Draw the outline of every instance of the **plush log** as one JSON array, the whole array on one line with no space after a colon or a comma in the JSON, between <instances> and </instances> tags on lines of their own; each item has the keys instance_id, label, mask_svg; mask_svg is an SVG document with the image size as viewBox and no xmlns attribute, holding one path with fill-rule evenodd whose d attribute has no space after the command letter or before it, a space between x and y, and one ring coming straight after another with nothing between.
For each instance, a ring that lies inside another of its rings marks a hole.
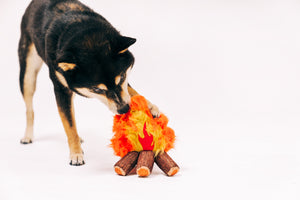
<instances>
[{"instance_id":1,"label":"plush log","mask_svg":"<svg viewBox=\"0 0 300 200\"><path fill-rule=\"evenodd\" d=\"M171 157L165 152L164 152L162 153L161 153L155 157L155 161L158 166L163 172L169 176L173 176L174 175L179 171L179 167Z\"/></svg>"},{"instance_id":2,"label":"plush log","mask_svg":"<svg viewBox=\"0 0 300 200\"><path fill-rule=\"evenodd\" d=\"M137 168L136 164L135 167L127 174L130 175L136 175L137 173L136 172Z\"/></svg>"},{"instance_id":3,"label":"plush log","mask_svg":"<svg viewBox=\"0 0 300 200\"><path fill-rule=\"evenodd\" d=\"M136 151L132 151L118 161L114 166L115 172L120 175L124 176L128 175L131 170L136 166L137 160L139 156L139 153Z\"/></svg>"},{"instance_id":4,"label":"plush log","mask_svg":"<svg viewBox=\"0 0 300 200\"><path fill-rule=\"evenodd\" d=\"M139 157L137 162L136 173L141 177L146 177L150 175L152 171L154 163L154 152L150 150L146 150L148 151L141 151L139 155Z\"/></svg>"},{"instance_id":5,"label":"plush log","mask_svg":"<svg viewBox=\"0 0 300 200\"><path fill-rule=\"evenodd\" d=\"M154 152L149 150L145 151L138 152L134 151L130 152L116 163L114 167L116 173L123 176L137 174L141 177L146 177L150 175L152 171L154 163L155 162L158 166L166 175L171 176L175 175L179 170L179 167L171 157L165 152L158 154L155 158L154 156Z\"/></svg>"}]
</instances>

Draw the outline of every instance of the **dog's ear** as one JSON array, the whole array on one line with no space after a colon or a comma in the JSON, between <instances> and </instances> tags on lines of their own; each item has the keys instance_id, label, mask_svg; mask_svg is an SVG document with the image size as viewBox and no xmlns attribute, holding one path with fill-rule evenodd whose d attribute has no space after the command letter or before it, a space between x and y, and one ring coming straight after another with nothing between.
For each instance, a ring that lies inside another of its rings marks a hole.
<instances>
[{"instance_id":1,"label":"dog's ear","mask_svg":"<svg viewBox=\"0 0 300 200\"><path fill-rule=\"evenodd\" d=\"M120 54L126 52L129 46L130 46L136 42L136 39L135 38L125 37L123 36L119 38L118 43L117 49L116 49L119 55Z\"/></svg>"},{"instance_id":2,"label":"dog's ear","mask_svg":"<svg viewBox=\"0 0 300 200\"><path fill-rule=\"evenodd\" d=\"M74 57L71 53L67 52L61 52L57 54L57 60L56 58L57 63L57 67L62 70L65 71L71 70L75 68L76 66L76 62Z\"/></svg>"}]
</instances>

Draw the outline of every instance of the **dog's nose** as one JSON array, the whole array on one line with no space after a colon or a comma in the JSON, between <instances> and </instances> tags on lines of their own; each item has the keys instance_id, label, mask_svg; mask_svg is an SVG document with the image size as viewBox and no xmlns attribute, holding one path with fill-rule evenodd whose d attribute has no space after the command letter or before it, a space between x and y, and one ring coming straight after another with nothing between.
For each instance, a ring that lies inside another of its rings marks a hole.
<instances>
[{"instance_id":1,"label":"dog's nose","mask_svg":"<svg viewBox=\"0 0 300 200\"><path fill-rule=\"evenodd\" d=\"M119 109L116 111L120 114L124 114L128 112L130 108L131 107L127 104L123 106Z\"/></svg>"}]
</instances>

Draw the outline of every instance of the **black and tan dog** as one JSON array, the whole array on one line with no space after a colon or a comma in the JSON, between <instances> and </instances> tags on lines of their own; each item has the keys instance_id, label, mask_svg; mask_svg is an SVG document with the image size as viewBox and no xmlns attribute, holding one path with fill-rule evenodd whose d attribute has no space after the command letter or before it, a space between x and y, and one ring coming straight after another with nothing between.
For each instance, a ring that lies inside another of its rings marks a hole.
<instances>
[{"instance_id":1,"label":"black and tan dog","mask_svg":"<svg viewBox=\"0 0 300 200\"><path fill-rule=\"evenodd\" d=\"M37 75L44 61L49 68L50 77L53 83L56 100L59 112L68 140L70 151L70 165L84 165L83 152L81 147L80 138L77 133L74 115L73 100L74 93L87 97L94 97L99 99L108 106L111 111L115 113L126 113L129 109L130 97L138 93L127 83L127 76L133 65L134 61L133 55L128 51L128 47L135 43L136 39L122 36L106 19L78 1L76 0L33 0L28 7L23 17L21 25L21 36L18 50L20 66L20 86L26 106L27 125L25 135L21 142L23 144L27 144L32 142L33 134L33 125L34 115L32 101L36 86L36 81ZM158 116L159 112L158 108L149 102L149 108L154 116Z\"/></svg>"}]
</instances>

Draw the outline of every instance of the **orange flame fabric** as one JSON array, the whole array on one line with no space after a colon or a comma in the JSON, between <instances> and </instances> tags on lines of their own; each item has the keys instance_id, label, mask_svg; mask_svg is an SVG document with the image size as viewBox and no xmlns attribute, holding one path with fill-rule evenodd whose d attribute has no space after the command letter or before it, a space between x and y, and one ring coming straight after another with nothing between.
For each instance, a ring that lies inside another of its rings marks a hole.
<instances>
[{"instance_id":1,"label":"orange flame fabric","mask_svg":"<svg viewBox=\"0 0 300 200\"><path fill-rule=\"evenodd\" d=\"M159 118L153 118L153 117L148 107L146 99L142 96L138 95L131 98L131 102L130 111L124 114L119 115L115 115L114 120L113 129L114 135L111 141L111 145L116 155L121 157L126 156L128 152L133 151L151 150L157 155L161 152L165 151L166 152L174 147L175 138L175 134L173 130L167 126L168 122L168 118L162 113Z\"/></svg>"}]
</instances>

